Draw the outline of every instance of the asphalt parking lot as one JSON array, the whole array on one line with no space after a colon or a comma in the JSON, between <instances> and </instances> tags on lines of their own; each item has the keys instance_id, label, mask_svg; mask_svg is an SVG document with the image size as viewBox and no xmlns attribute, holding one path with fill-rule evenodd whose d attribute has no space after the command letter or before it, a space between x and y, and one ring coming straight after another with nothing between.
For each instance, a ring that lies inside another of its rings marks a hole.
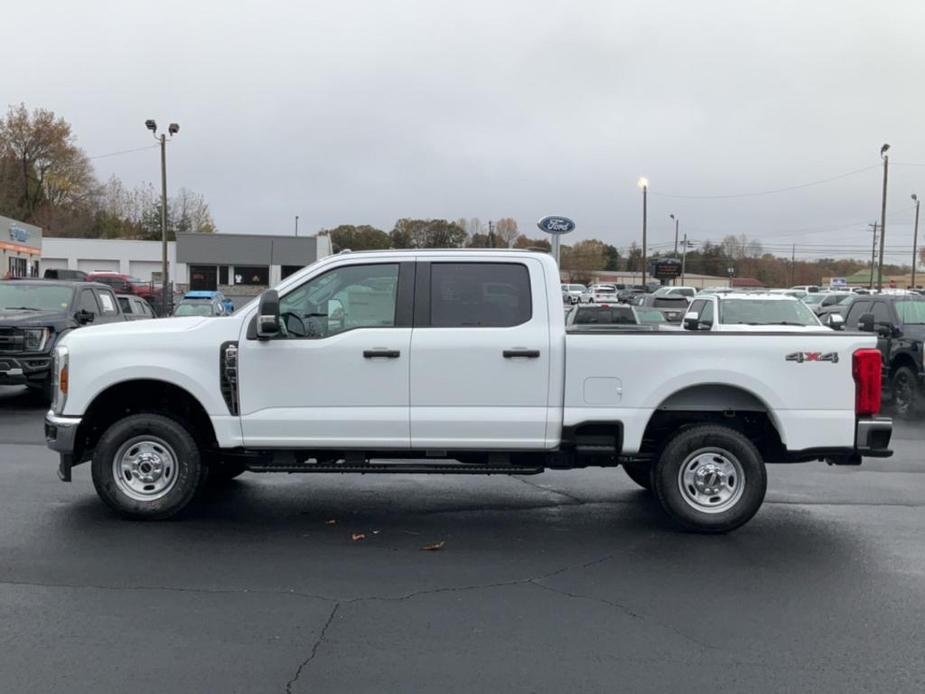
<instances>
[{"instance_id":1,"label":"asphalt parking lot","mask_svg":"<svg viewBox=\"0 0 925 694\"><path fill-rule=\"evenodd\" d=\"M830 468L821 463L770 467L768 501L750 525L728 536L703 537L678 532L665 522L655 504L618 470L552 472L533 477L322 476L246 475L200 501L181 521L142 523L119 520L96 499L87 466L78 467L72 485L57 482L55 456L43 446L42 406L22 389L0 388L0 692L275 692L635 692L924 691L925 676L925 422L897 424L893 458L854 468Z\"/></svg>"}]
</instances>

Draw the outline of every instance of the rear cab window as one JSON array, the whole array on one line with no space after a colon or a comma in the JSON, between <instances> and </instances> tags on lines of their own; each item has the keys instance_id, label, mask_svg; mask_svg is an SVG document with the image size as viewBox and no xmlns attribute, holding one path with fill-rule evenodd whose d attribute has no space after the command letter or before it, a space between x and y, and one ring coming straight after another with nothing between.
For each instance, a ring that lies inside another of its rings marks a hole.
<instances>
[{"instance_id":1,"label":"rear cab window","mask_svg":"<svg viewBox=\"0 0 925 694\"><path fill-rule=\"evenodd\" d=\"M98 299L102 310L102 314L110 316L118 314L119 310L117 306L117 302L113 294L110 292L102 290L98 290Z\"/></svg>"}]
</instances>

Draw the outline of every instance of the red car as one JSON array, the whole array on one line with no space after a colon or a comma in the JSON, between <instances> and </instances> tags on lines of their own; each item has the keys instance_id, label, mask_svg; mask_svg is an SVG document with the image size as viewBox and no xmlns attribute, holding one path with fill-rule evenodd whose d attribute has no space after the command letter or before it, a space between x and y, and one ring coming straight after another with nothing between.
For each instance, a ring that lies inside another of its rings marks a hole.
<instances>
[{"instance_id":1,"label":"red car","mask_svg":"<svg viewBox=\"0 0 925 694\"><path fill-rule=\"evenodd\" d=\"M134 294L151 302L157 294L159 290L153 283L144 281L131 276L114 272L92 272L87 275L86 281L91 282L97 282L108 285L114 290L116 294Z\"/></svg>"}]
</instances>

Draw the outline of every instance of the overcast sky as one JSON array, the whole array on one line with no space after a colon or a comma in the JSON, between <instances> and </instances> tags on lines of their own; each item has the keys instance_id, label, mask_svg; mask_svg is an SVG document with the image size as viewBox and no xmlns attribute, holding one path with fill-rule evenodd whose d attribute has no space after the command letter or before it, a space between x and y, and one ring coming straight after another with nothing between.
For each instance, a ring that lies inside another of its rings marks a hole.
<instances>
[{"instance_id":1,"label":"overcast sky","mask_svg":"<svg viewBox=\"0 0 925 694\"><path fill-rule=\"evenodd\" d=\"M514 217L527 234L542 214L568 214L579 226L572 239L596 237L622 247L641 236L641 196L635 182L643 174L650 180L649 239L654 244L673 242L672 212L681 219L681 230L700 240L742 232L776 250L797 242L798 255L868 247L871 236L864 226L880 216L879 145L892 144L887 245L901 261L912 250L912 192L925 193L925 3L907 0L683 1L346 0L286 2L67 1L4 4L0 93L7 102L50 108L73 124L80 145L93 157L151 143L144 119L180 123L181 132L169 149L169 187L185 186L206 195L222 232L291 233L296 213L305 232L344 223L369 223L389 231L398 217ZM156 149L93 160L101 180L115 174L129 185L158 180L158 153ZM777 194L718 199L672 198L758 192L827 179L866 167L874 167L832 182Z\"/></svg>"}]
</instances>

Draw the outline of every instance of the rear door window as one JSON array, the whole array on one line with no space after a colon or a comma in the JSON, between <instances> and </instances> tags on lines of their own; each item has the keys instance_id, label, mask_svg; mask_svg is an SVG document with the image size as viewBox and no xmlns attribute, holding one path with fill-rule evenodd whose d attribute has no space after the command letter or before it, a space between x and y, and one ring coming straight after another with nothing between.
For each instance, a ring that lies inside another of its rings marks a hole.
<instances>
[{"instance_id":1,"label":"rear door window","mask_svg":"<svg viewBox=\"0 0 925 694\"><path fill-rule=\"evenodd\" d=\"M884 301L874 302L872 311L875 324L879 323L892 324L892 319L889 307Z\"/></svg>"},{"instance_id":2,"label":"rear door window","mask_svg":"<svg viewBox=\"0 0 925 694\"><path fill-rule=\"evenodd\" d=\"M520 263L434 263L431 267L430 322L431 327L511 327L528 322L532 316L532 302L528 268Z\"/></svg>"}]
</instances>

